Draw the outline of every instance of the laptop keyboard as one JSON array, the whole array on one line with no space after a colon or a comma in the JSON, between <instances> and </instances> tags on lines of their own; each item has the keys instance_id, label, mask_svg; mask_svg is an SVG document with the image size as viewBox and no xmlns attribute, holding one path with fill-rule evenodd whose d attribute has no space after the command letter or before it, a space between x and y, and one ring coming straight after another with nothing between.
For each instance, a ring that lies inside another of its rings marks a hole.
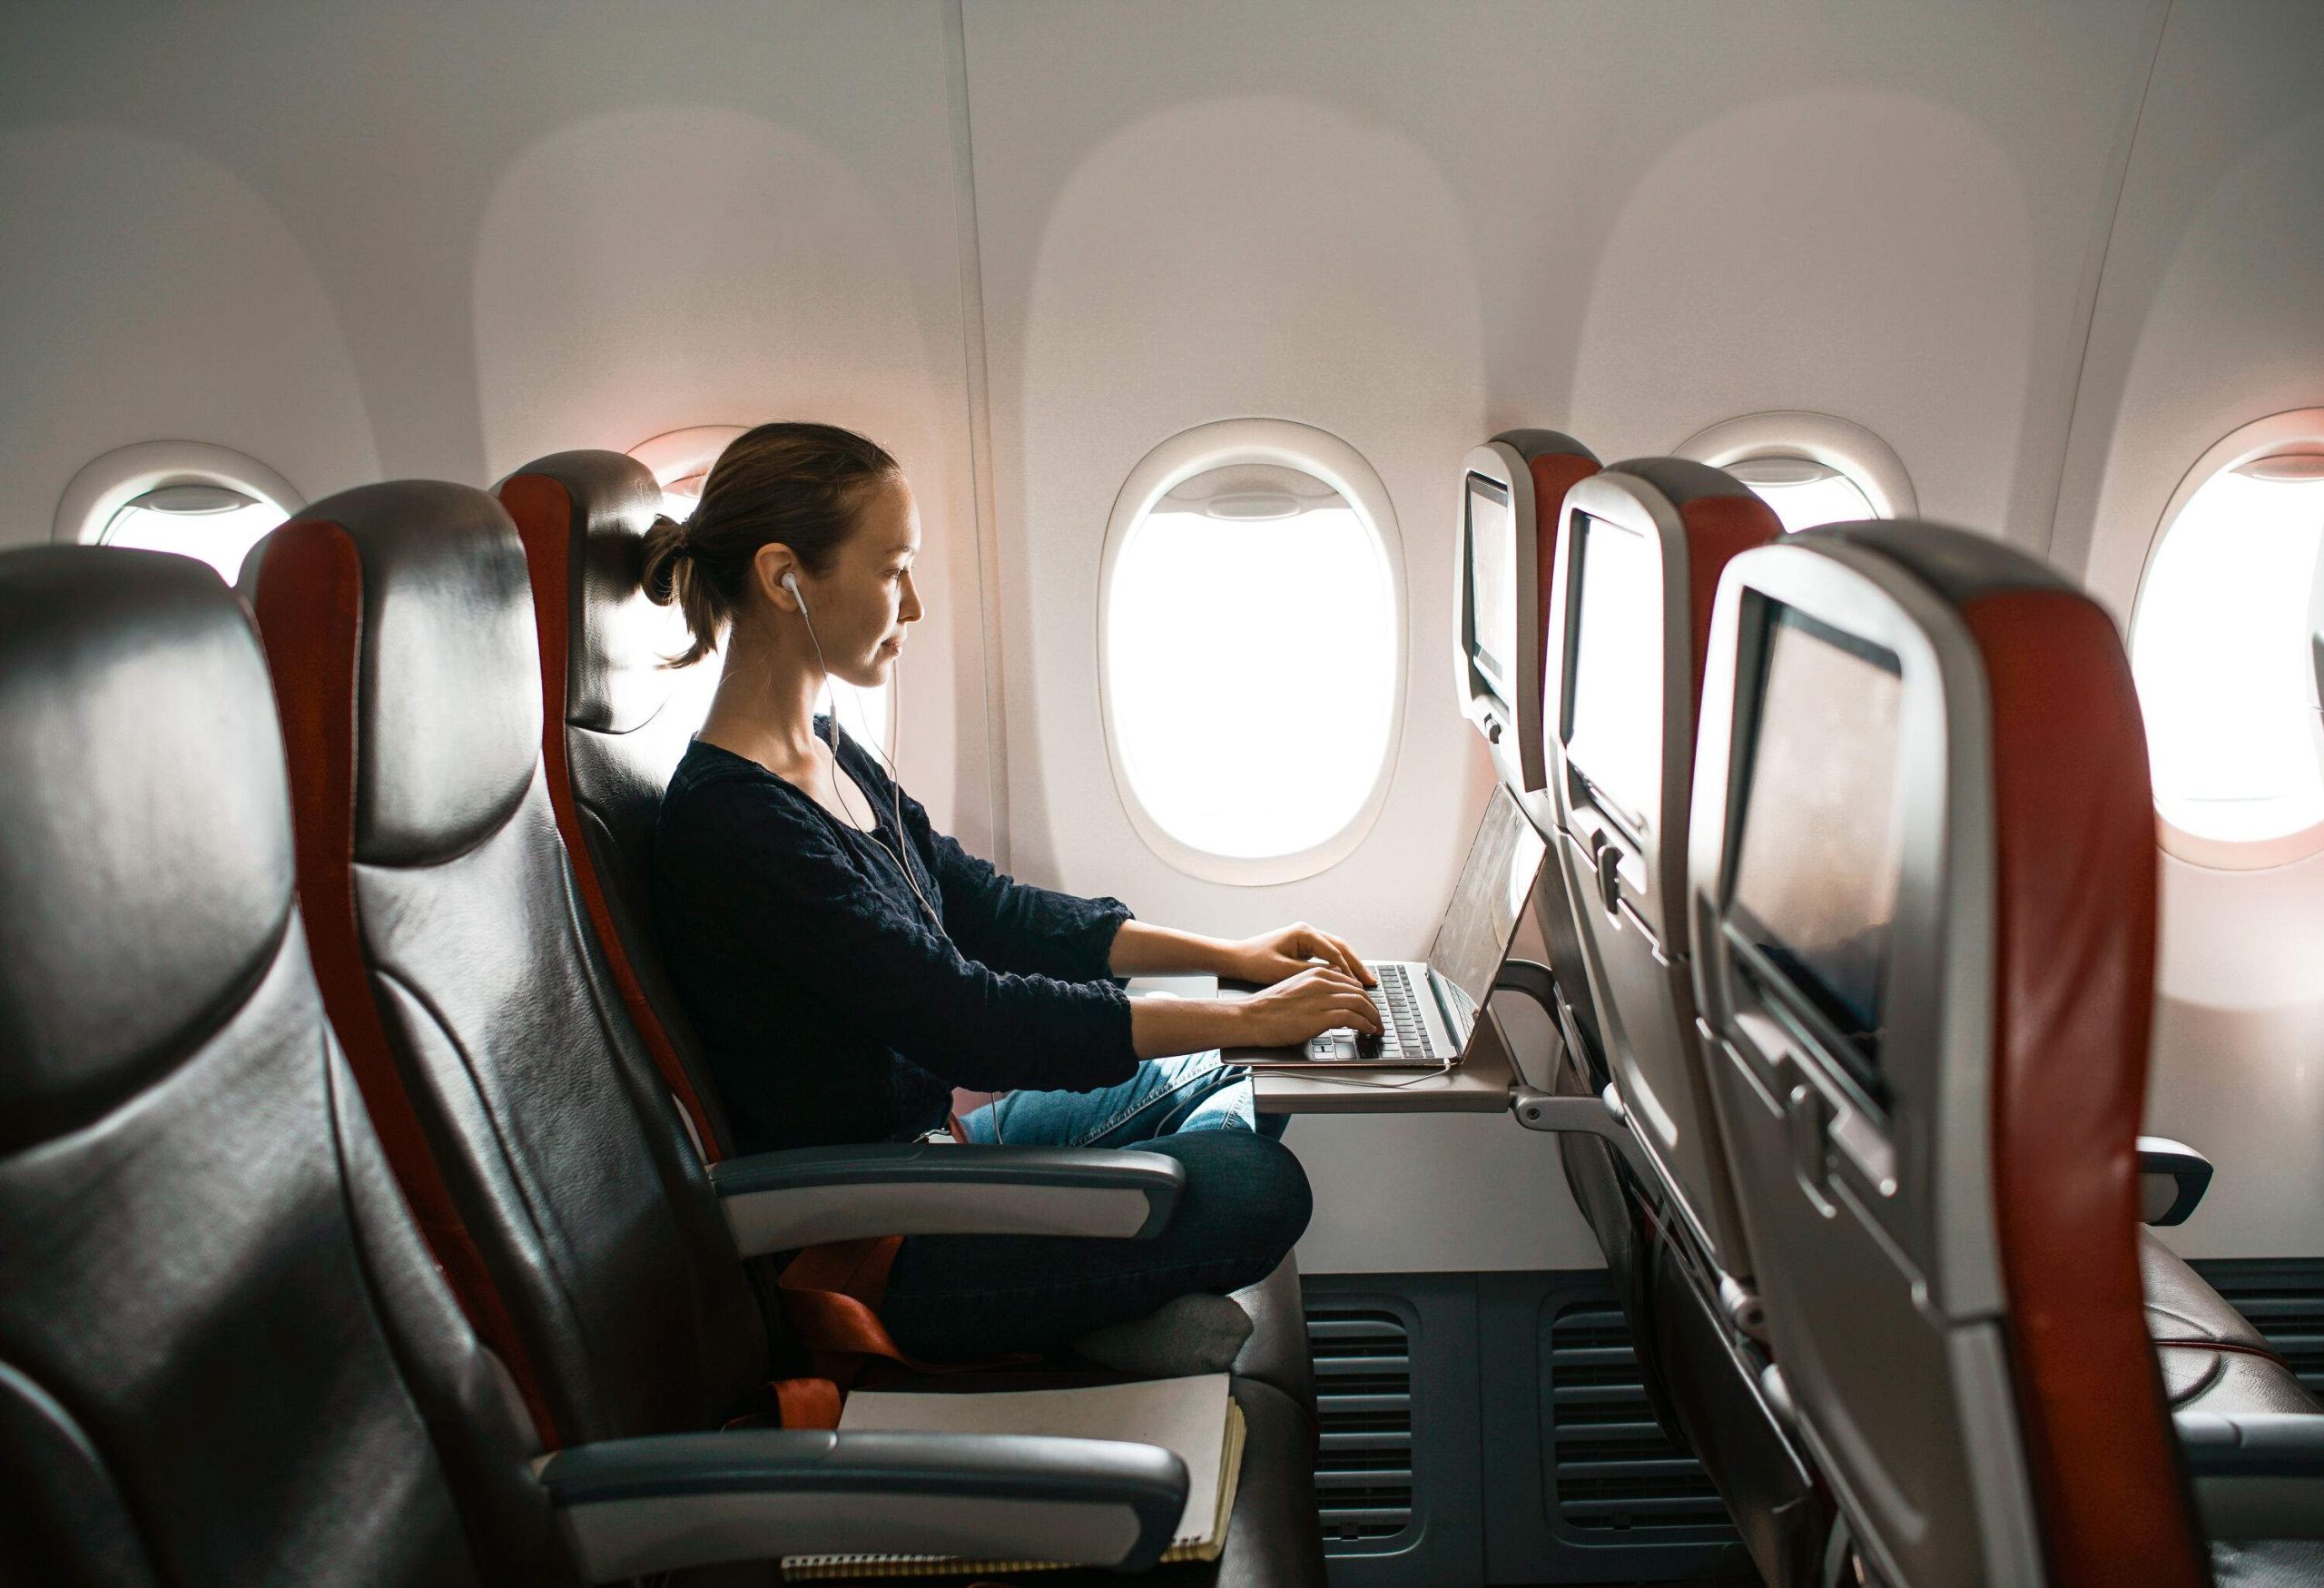
<instances>
[{"instance_id":1,"label":"laptop keyboard","mask_svg":"<svg viewBox=\"0 0 2324 1588\"><path fill-rule=\"evenodd\" d=\"M1307 1051L1314 1060L1406 1058L1426 1062L1429 1044L1417 1006L1415 991L1407 967L1399 962L1374 966L1380 985L1369 991L1383 1024L1383 1034L1377 1038L1345 1028L1327 1031L1311 1040Z\"/></svg>"}]
</instances>

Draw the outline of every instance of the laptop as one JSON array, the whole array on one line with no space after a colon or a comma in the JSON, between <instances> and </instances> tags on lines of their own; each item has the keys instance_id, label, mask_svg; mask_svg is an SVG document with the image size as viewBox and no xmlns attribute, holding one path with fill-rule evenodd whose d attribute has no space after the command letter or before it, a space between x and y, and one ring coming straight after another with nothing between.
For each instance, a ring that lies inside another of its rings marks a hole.
<instances>
[{"instance_id":1,"label":"laptop","mask_svg":"<svg viewBox=\"0 0 2324 1588\"><path fill-rule=\"evenodd\" d=\"M1325 1032L1301 1047L1226 1049L1224 1060L1265 1070L1313 1070L1378 1067L1448 1067L1465 1057L1482 1007L1507 953L1526 902L1536 885L1546 854L1546 843L1505 787L1496 785L1433 942L1424 962L1367 962L1381 984L1371 991L1383 1018L1384 1033L1378 1039L1346 1029ZM1256 988L1227 981L1218 988L1221 999L1247 998Z\"/></svg>"}]
</instances>

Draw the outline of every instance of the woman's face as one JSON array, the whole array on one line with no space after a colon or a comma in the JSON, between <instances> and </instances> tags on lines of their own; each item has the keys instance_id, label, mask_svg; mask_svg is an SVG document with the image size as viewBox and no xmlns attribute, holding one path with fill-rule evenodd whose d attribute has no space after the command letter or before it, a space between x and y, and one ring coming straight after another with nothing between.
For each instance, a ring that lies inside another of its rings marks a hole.
<instances>
[{"instance_id":1,"label":"woman's face","mask_svg":"<svg viewBox=\"0 0 2324 1588\"><path fill-rule=\"evenodd\" d=\"M833 677L860 687L873 687L886 682L905 643L905 626L920 619L923 609L914 588L912 568L921 539L917 504L906 481L899 476L875 488L864 500L854 530L841 543L831 568L820 578L801 571L800 579L826 669Z\"/></svg>"}]
</instances>

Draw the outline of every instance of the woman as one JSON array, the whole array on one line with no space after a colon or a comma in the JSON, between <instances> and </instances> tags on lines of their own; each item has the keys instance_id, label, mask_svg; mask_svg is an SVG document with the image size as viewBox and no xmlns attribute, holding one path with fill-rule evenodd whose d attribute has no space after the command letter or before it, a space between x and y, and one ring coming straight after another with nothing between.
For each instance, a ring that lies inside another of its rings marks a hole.
<instances>
[{"instance_id":1,"label":"woman","mask_svg":"<svg viewBox=\"0 0 2324 1588\"><path fill-rule=\"evenodd\" d=\"M645 543L647 592L681 608L693 641L675 665L696 663L724 641L724 672L705 723L672 778L657 826L651 901L671 978L700 1034L741 1150L913 1139L945 1128L953 1088L1011 1093L958 1121L968 1140L1023 1145L1137 1146L1181 1159L1188 1185L1169 1228L1149 1241L954 1236L908 1240L891 1269L881 1315L901 1349L938 1360L1048 1348L1138 1316L1188 1292L1223 1293L1265 1277L1305 1228L1309 1191L1275 1120L1258 1121L1247 1077L1218 1062L1220 1046L1295 1044L1335 1026L1378 1031L1369 972L1341 940L1300 924L1234 942L1146 924L1112 898L1083 899L1012 882L940 833L856 741L812 710L827 677L866 688L886 681L922 607L911 577L921 533L914 497L893 459L867 439L829 426L778 422L746 432L720 456L689 522L657 521ZM1130 1001L1110 977L1205 971L1264 985L1246 1002Z\"/></svg>"}]
</instances>

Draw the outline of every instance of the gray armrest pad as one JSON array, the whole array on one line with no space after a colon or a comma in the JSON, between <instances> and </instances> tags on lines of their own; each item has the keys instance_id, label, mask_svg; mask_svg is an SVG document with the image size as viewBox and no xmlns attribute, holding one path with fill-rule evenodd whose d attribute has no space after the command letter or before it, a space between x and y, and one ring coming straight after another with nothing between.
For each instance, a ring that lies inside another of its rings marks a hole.
<instances>
[{"instance_id":1,"label":"gray armrest pad","mask_svg":"<svg viewBox=\"0 0 2324 1588\"><path fill-rule=\"evenodd\" d=\"M2138 1139L2142 1222L2150 1226L2171 1226L2183 1223L2201 1202L2213 1174L2213 1167L2205 1155L2187 1145L2163 1138L2142 1136Z\"/></svg>"},{"instance_id":2,"label":"gray armrest pad","mask_svg":"<svg viewBox=\"0 0 2324 1588\"><path fill-rule=\"evenodd\" d=\"M2324 1538L2324 1415L2299 1413L2217 1415L2188 1412L2174 1418L2186 1468L2194 1483L2206 1533L2215 1540Z\"/></svg>"},{"instance_id":3,"label":"gray armrest pad","mask_svg":"<svg viewBox=\"0 0 2324 1588\"><path fill-rule=\"evenodd\" d=\"M709 1171L734 1236L745 1257L832 1241L892 1235L950 1234L1023 1234L1132 1238L1151 1237L1168 1224L1185 1184L1184 1164L1166 1155L1129 1150L913 1143L793 1149L724 1160Z\"/></svg>"},{"instance_id":4,"label":"gray armrest pad","mask_svg":"<svg viewBox=\"0 0 2324 1588\"><path fill-rule=\"evenodd\" d=\"M1167 1548L1184 1512L1188 1479L1183 1461L1162 1447L1122 1442L1021 1436L739 1430L723 1433L643 1437L568 1448L544 1460L537 1472L579 1565L591 1582L606 1582L724 1562L775 1560L799 1554L931 1553L984 1559L1030 1559L1137 1569L1151 1565Z\"/></svg>"}]
</instances>

